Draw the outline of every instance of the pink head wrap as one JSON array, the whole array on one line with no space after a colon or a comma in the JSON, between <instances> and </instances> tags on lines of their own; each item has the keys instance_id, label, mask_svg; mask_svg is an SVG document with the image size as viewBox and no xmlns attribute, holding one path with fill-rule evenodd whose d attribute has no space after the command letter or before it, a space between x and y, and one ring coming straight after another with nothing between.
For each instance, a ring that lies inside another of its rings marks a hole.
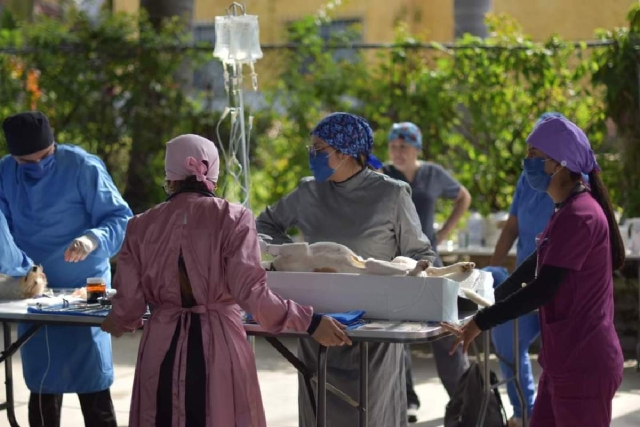
<instances>
[{"instance_id":1,"label":"pink head wrap","mask_svg":"<svg viewBox=\"0 0 640 427\"><path fill-rule=\"evenodd\" d=\"M219 171L219 158L218 151L213 142L203 137L192 134L188 134L178 136L167 143L165 161L165 165L166 179L170 181L178 181L186 179L189 176L194 175L199 182L204 182L209 190L213 191L215 182L217 182Z\"/></svg>"}]
</instances>

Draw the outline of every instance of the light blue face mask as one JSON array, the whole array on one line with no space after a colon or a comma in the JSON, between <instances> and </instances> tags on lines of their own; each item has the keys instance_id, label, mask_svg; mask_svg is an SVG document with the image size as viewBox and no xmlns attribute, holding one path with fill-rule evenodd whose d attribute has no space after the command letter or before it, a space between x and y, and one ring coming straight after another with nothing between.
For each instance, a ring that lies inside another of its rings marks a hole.
<instances>
[{"instance_id":1,"label":"light blue face mask","mask_svg":"<svg viewBox=\"0 0 640 427\"><path fill-rule=\"evenodd\" d=\"M52 169L55 164L55 156L52 154L45 157L39 161L35 163L30 163L20 164L19 168L25 176L37 180L41 179L42 177Z\"/></svg>"},{"instance_id":2,"label":"light blue face mask","mask_svg":"<svg viewBox=\"0 0 640 427\"><path fill-rule=\"evenodd\" d=\"M523 163L525 176L530 186L535 190L541 192L546 192L550 184L552 177L552 175L547 174L545 170L545 158L526 158Z\"/></svg>"}]
</instances>

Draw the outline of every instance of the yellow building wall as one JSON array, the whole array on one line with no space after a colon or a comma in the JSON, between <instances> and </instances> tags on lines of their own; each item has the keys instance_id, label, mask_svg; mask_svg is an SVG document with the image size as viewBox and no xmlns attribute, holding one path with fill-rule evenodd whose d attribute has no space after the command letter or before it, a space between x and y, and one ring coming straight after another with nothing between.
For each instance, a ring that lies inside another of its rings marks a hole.
<instances>
[{"instance_id":1,"label":"yellow building wall","mask_svg":"<svg viewBox=\"0 0 640 427\"><path fill-rule=\"evenodd\" d=\"M535 40L543 40L556 33L565 39L574 40L593 39L596 28L611 28L624 25L628 9L636 0L493 0L493 13L505 12L514 17ZM360 18L363 24L363 41L369 43L392 42L394 35L394 23L399 20L408 22L412 31L430 40L449 42L453 40L453 0L344 0L335 16L339 18ZM315 13L327 0L244 0L248 13L260 16L261 43L276 43L284 41L284 30L286 23L306 15ZM194 21L199 22L212 22L216 15L222 15L231 1L217 0L194 0ZM114 0L114 11L136 12L139 7L139 0Z\"/></svg>"},{"instance_id":2,"label":"yellow building wall","mask_svg":"<svg viewBox=\"0 0 640 427\"><path fill-rule=\"evenodd\" d=\"M580 40L593 39L595 30L599 28L609 29L626 25L626 17L629 7L638 0L539 0L531 1L517 0L493 0L494 11L508 13L513 17L523 26L525 33L532 35L537 40L543 40L554 34L559 34L563 39L572 40Z\"/></svg>"},{"instance_id":3,"label":"yellow building wall","mask_svg":"<svg viewBox=\"0 0 640 427\"><path fill-rule=\"evenodd\" d=\"M139 10L139 4L140 4L139 0L113 0L113 8L114 12L118 12L135 13Z\"/></svg>"}]
</instances>

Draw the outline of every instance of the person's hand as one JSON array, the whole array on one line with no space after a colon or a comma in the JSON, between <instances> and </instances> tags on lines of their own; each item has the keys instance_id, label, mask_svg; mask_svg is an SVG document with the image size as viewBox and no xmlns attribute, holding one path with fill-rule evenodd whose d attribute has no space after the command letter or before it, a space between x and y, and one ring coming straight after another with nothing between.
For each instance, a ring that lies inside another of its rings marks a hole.
<instances>
[{"instance_id":1,"label":"person's hand","mask_svg":"<svg viewBox=\"0 0 640 427\"><path fill-rule=\"evenodd\" d=\"M327 316L323 316L318 326L312 336L318 343L326 347L348 345L352 345L351 341L344 331L346 327L334 319Z\"/></svg>"},{"instance_id":2,"label":"person's hand","mask_svg":"<svg viewBox=\"0 0 640 427\"><path fill-rule=\"evenodd\" d=\"M108 315L102 323L101 326L101 330L110 334L118 338L122 336L124 331L113 322L110 315Z\"/></svg>"},{"instance_id":3,"label":"person's hand","mask_svg":"<svg viewBox=\"0 0 640 427\"><path fill-rule=\"evenodd\" d=\"M467 353L470 345L477 336L482 332L473 319L462 327L456 326L446 322L442 322L441 325L445 330L454 334L457 338L451 351L449 355L453 355L461 344L463 345L463 352Z\"/></svg>"},{"instance_id":4,"label":"person's hand","mask_svg":"<svg viewBox=\"0 0 640 427\"><path fill-rule=\"evenodd\" d=\"M75 239L67 249L64 254L64 258L66 262L77 262L85 260L90 253L94 251L97 247L97 243L91 238L87 236L82 236Z\"/></svg>"}]
</instances>

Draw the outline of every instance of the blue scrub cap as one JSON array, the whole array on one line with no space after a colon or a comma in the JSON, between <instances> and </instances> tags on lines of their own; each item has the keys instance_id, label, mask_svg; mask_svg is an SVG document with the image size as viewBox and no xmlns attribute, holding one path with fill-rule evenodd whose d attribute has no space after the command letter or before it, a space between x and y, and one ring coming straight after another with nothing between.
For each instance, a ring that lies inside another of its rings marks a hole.
<instances>
[{"instance_id":1,"label":"blue scrub cap","mask_svg":"<svg viewBox=\"0 0 640 427\"><path fill-rule=\"evenodd\" d=\"M367 156L367 163L376 169L381 169L382 163L372 154L373 146L373 132L370 126L365 119L353 114L341 112L337 112L324 117L316 126L311 133L324 141L333 148L352 157L357 158L361 155Z\"/></svg>"},{"instance_id":2,"label":"blue scrub cap","mask_svg":"<svg viewBox=\"0 0 640 427\"><path fill-rule=\"evenodd\" d=\"M388 135L388 143L396 139L400 139L420 150L422 149L422 135L420 130L416 124L409 122L403 122L399 123L394 123Z\"/></svg>"}]
</instances>

